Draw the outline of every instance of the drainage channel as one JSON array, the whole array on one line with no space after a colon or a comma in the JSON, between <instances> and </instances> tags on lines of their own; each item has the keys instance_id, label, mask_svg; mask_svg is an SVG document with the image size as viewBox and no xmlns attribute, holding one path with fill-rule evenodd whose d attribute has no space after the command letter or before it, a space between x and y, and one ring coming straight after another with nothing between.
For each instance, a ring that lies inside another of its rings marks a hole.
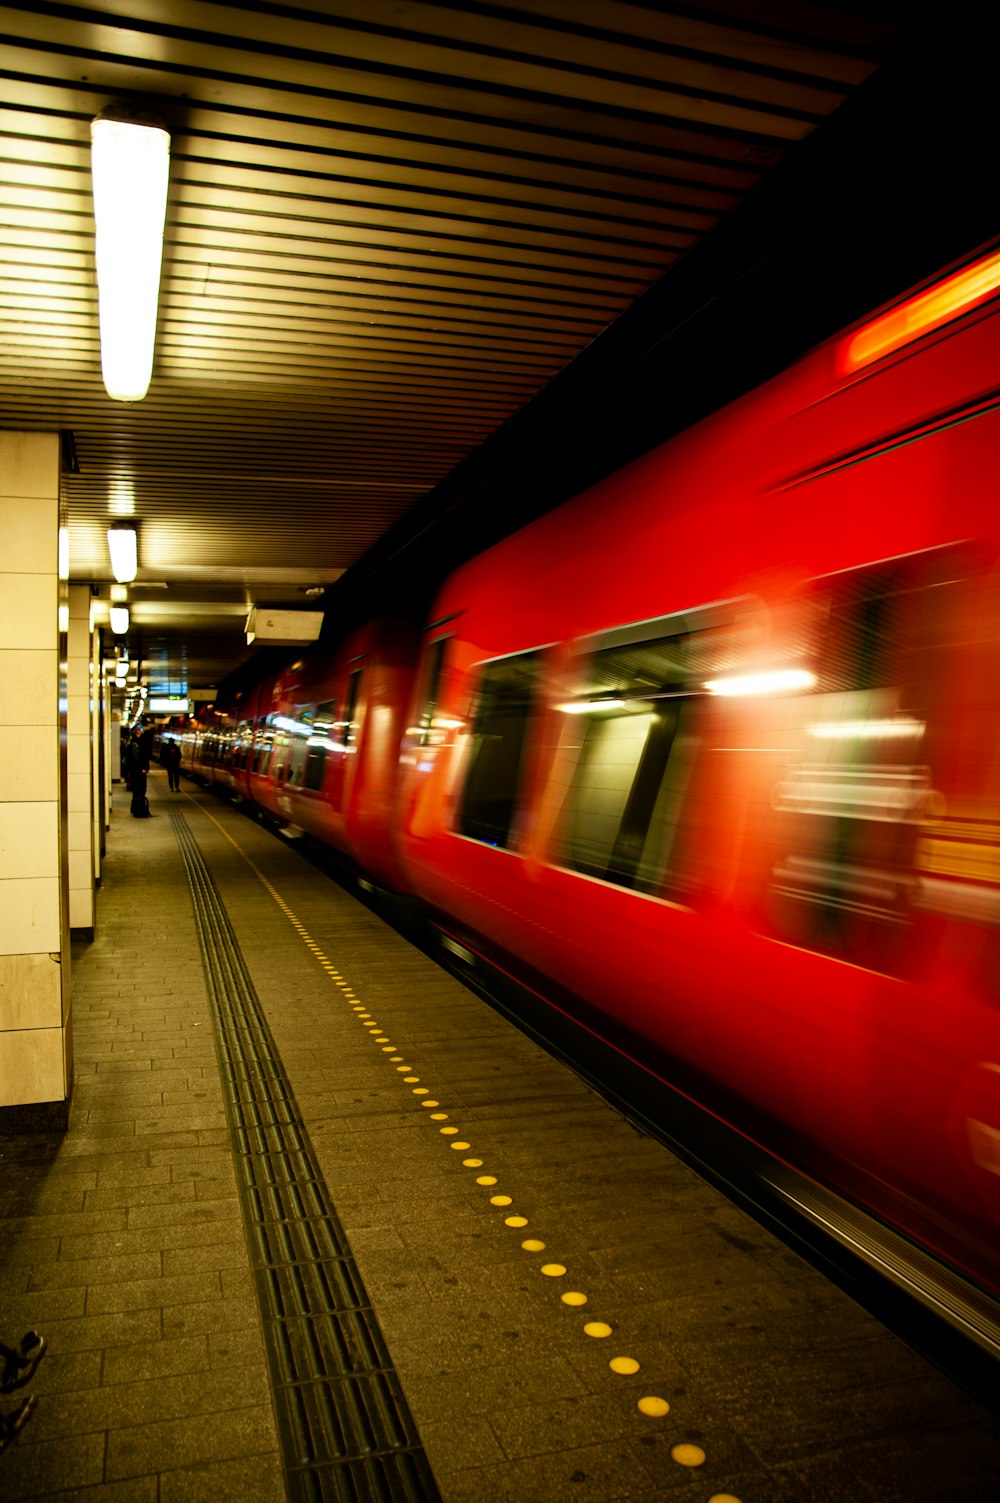
<instances>
[{"instance_id":1,"label":"drainage channel","mask_svg":"<svg viewBox=\"0 0 1000 1503\"><path fill-rule=\"evenodd\" d=\"M289 1503L438 1503L440 1496L368 1295L329 1195L264 1014L220 895L183 814L171 805L169 810L189 880L210 1001L241 1204L266 1348Z\"/></svg>"}]
</instances>

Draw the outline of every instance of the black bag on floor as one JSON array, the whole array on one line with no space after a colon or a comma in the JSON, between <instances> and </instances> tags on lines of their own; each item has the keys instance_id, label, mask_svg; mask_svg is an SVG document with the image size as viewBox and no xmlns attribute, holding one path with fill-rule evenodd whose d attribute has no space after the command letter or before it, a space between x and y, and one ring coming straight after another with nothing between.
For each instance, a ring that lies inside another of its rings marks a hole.
<instances>
[{"instance_id":1,"label":"black bag on floor","mask_svg":"<svg viewBox=\"0 0 1000 1503\"><path fill-rule=\"evenodd\" d=\"M148 797L143 792L136 790L132 796L130 809L133 817L142 818L152 817Z\"/></svg>"}]
</instances>

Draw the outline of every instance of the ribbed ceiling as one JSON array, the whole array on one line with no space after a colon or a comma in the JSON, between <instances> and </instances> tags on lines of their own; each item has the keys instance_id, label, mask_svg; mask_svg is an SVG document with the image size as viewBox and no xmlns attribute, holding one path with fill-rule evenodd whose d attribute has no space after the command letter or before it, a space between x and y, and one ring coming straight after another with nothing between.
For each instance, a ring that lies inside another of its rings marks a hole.
<instances>
[{"instance_id":1,"label":"ribbed ceiling","mask_svg":"<svg viewBox=\"0 0 1000 1503\"><path fill-rule=\"evenodd\" d=\"M653 6L604 0L523 0L516 5L336 0L290 5L191 0L108 0L100 5L40 3L0 6L3 87L0 96L0 424L73 433L80 473L67 476L73 579L110 582L104 530L114 516L136 517L142 570L131 602L147 653L174 656L184 649L191 686L211 684L246 653L240 625L250 601L303 606L306 589L334 581L733 209L905 43L917 5L837 6L768 0ZM108 400L100 379L89 167L89 121L111 102L139 103L159 114L172 132L171 184L153 388L141 404Z\"/></svg>"}]
</instances>

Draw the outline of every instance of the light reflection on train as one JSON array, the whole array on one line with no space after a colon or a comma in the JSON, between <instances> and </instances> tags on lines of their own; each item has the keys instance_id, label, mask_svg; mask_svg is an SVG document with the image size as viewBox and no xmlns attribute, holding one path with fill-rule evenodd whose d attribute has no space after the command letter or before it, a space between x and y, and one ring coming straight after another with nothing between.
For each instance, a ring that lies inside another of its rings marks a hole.
<instances>
[{"instance_id":1,"label":"light reflection on train","mask_svg":"<svg viewBox=\"0 0 1000 1503\"><path fill-rule=\"evenodd\" d=\"M185 767L339 850L370 883L413 896L451 942L512 972L738 1129L995 1294L1000 1292L1000 520L996 457L1000 450L1000 253L992 247L866 325L816 350L788 372L472 560L443 581L428 624L378 618L219 707L186 737Z\"/></svg>"}]
</instances>

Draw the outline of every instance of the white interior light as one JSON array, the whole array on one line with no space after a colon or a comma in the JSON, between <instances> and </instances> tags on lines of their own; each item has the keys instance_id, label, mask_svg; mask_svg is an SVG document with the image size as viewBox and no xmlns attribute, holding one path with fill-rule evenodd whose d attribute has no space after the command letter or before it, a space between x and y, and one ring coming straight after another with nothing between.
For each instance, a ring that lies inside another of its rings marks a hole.
<instances>
[{"instance_id":1,"label":"white interior light","mask_svg":"<svg viewBox=\"0 0 1000 1503\"><path fill-rule=\"evenodd\" d=\"M560 712L570 714L581 714L596 713L611 709L619 709L624 707L625 699L608 696L587 700L579 700L562 703L556 707Z\"/></svg>"},{"instance_id":2,"label":"white interior light","mask_svg":"<svg viewBox=\"0 0 1000 1503\"><path fill-rule=\"evenodd\" d=\"M805 670L788 669L729 676L706 682L704 686L709 693L725 696L736 696L778 694L804 690L814 687L817 681L815 675Z\"/></svg>"},{"instance_id":3,"label":"white interior light","mask_svg":"<svg viewBox=\"0 0 1000 1503\"><path fill-rule=\"evenodd\" d=\"M96 226L96 257L103 380L109 396L119 401L136 401L145 396L151 380L168 181L170 137L162 125L142 118L115 118L112 110L91 122L93 200Z\"/></svg>"},{"instance_id":4,"label":"white interior light","mask_svg":"<svg viewBox=\"0 0 1000 1503\"><path fill-rule=\"evenodd\" d=\"M112 568L116 581L127 582L135 578L137 571L137 544L135 528L127 525L115 524L107 530L107 536Z\"/></svg>"},{"instance_id":5,"label":"white interior light","mask_svg":"<svg viewBox=\"0 0 1000 1503\"><path fill-rule=\"evenodd\" d=\"M129 612L128 607L115 605L110 608L109 614L111 631L116 635L125 635L129 629Z\"/></svg>"}]
</instances>

